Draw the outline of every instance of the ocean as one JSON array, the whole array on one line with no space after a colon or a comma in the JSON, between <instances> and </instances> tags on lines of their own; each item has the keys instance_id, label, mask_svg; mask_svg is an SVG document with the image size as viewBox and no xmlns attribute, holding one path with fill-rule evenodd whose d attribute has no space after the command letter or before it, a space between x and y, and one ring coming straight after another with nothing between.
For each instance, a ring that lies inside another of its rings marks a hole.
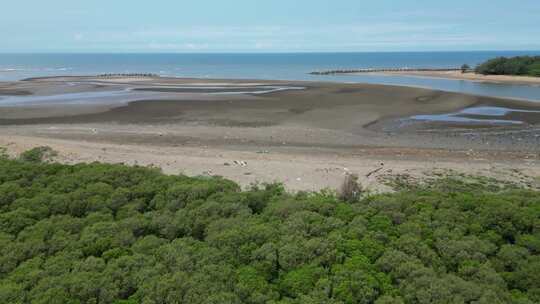
<instances>
[{"instance_id":1,"label":"ocean","mask_svg":"<svg viewBox=\"0 0 540 304\"><path fill-rule=\"evenodd\" d=\"M208 78L245 79L307 80L385 84L421 87L446 91L488 96L535 100L540 102L540 86L484 83L468 81L406 76L357 75L317 76L308 74L313 71L335 69L370 68L451 68L458 67L465 63L474 66L488 59L499 56L540 55L540 51L479 51L477 52L399 52L355 53L302 53L254 54L0 54L0 81L10 81L34 77L64 75L92 75L110 73L152 73L164 76Z\"/></svg>"}]
</instances>

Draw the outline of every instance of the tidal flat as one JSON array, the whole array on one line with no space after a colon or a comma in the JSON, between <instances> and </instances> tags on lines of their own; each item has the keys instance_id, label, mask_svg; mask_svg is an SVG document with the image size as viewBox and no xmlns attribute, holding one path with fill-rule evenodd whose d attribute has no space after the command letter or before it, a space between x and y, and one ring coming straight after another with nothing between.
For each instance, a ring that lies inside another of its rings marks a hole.
<instances>
[{"instance_id":1,"label":"tidal flat","mask_svg":"<svg viewBox=\"0 0 540 304\"><path fill-rule=\"evenodd\" d=\"M346 173L353 172L359 174L362 182L376 189L382 187L378 177L387 174L424 174L441 168L488 175L511 176L504 170L517 170L528 176L540 176L540 103L468 95L423 89L382 85L289 81L187 79L158 77L55 77L0 83L0 143L14 153L36 145L48 145L59 151L64 162L93 161L120 162L160 166L167 173L185 173L193 175L222 175L245 185L257 182L283 181L293 190L314 190L337 187ZM491 109L505 109L495 113ZM368 174L380 168L376 174Z\"/></svg>"}]
</instances>

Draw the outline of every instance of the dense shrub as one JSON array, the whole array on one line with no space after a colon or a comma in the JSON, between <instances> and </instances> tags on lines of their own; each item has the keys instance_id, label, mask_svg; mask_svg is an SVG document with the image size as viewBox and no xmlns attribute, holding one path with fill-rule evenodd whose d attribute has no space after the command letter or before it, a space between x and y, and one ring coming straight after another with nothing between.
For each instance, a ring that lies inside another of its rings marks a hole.
<instances>
[{"instance_id":1,"label":"dense shrub","mask_svg":"<svg viewBox=\"0 0 540 304\"><path fill-rule=\"evenodd\" d=\"M374 195L345 202L328 192L287 194L280 185L259 186L243 192L235 183L219 178L190 178L183 176L167 176L154 169L100 164L61 165L2 159L0 163L0 303L379 303L540 303L540 196L538 192L517 189L506 190L477 183L443 180L429 185L412 187L393 194Z\"/></svg>"},{"instance_id":2,"label":"dense shrub","mask_svg":"<svg viewBox=\"0 0 540 304\"><path fill-rule=\"evenodd\" d=\"M489 75L510 75L533 76L540 76L540 56L531 57L529 56L520 56L518 57L507 58L505 57L500 57L486 61L487 62L483 63L476 68L476 72L480 74Z\"/></svg>"},{"instance_id":3,"label":"dense shrub","mask_svg":"<svg viewBox=\"0 0 540 304\"><path fill-rule=\"evenodd\" d=\"M20 159L24 161L33 162L41 162L47 160L51 160L49 159L55 156L56 156L56 152L49 147L45 146L41 146L43 147L37 147L30 150L24 152L20 155Z\"/></svg>"}]
</instances>

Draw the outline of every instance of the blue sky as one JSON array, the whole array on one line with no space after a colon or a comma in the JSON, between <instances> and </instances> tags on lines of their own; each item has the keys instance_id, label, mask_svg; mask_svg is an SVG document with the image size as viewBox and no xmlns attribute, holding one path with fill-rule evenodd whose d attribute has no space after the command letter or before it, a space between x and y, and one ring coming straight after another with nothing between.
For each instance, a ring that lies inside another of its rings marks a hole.
<instances>
[{"instance_id":1,"label":"blue sky","mask_svg":"<svg viewBox=\"0 0 540 304\"><path fill-rule=\"evenodd\" d=\"M21 0L3 2L0 23L0 52L263 52L340 51L430 51L457 50L540 50L540 0L454 0L450 1L424 0L273 0L269 1L255 0L154 0L150 1L134 0Z\"/></svg>"}]
</instances>

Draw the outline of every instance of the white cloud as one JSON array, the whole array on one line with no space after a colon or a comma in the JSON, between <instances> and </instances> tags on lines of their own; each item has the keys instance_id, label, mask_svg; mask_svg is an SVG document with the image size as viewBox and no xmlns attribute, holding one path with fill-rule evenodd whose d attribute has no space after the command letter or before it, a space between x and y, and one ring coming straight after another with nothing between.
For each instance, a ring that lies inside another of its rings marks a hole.
<instances>
[{"instance_id":1,"label":"white cloud","mask_svg":"<svg viewBox=\"0 0 540 304\"><path fill-rule=\"evenodd\" d=\"M248 27L236 26L205 26L132 29L113 29L97 31L81 31L73 34L71 40L79 43L66 46L72 50L105 51L109 50L163 52L193 52L278 51L355 51L418 50L468 49L497 48L502 42L525 48L535 48L525 43L530 35L517 33L502 40L500 36L482 29L469 29L457 24L430 24L395 22L378 23L374 22L363 24L349 24L315 27L302 26L264 25Z\"/></svg>"},{"instance_id":2,"label":"white cloud","mask_svg":"<svg viewBox=\"0 0 540 304\"><path fill-rule=\"evenodd\" d=\"M207 44L184 43L149 43L147 46L149 49L161 51L169 51L184 50L199 51L203 51L209 49L210 46Z\"/></svg>"}]
</instances>

